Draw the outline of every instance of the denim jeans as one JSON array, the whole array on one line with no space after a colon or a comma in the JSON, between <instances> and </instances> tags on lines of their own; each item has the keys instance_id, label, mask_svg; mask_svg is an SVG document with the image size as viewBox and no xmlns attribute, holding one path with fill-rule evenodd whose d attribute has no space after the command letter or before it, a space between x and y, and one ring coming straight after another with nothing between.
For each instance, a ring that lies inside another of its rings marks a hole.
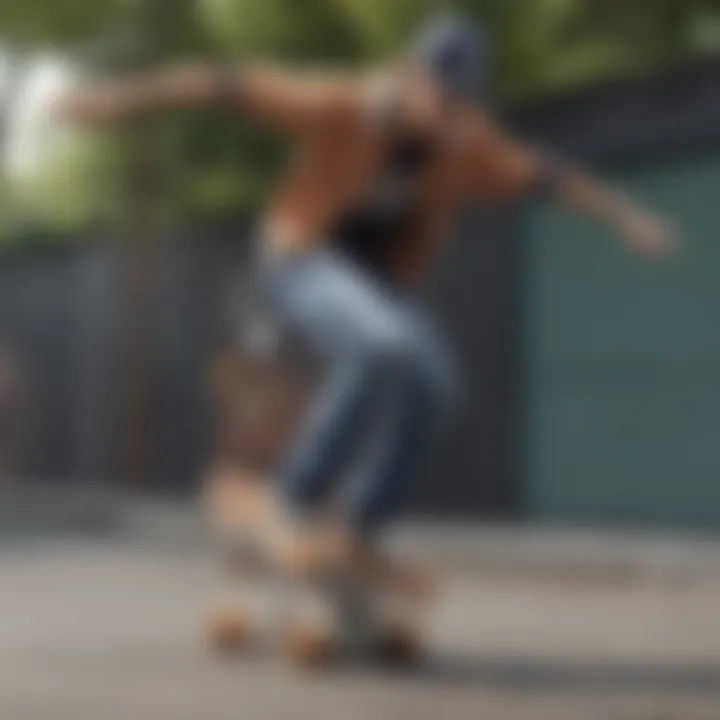
<instances>
[{"instance_id":1,"label":"denim jeans","mask_svg":"<svg viewBox=\"0 0 720 720\"><path fill-rule=\"evenodd\" d=\"M320 390L278 470L280 488L292 512L310 513L329 498L338 504L355 531L366 534L379 530L400 511L432 447L450 418L458 395L454 366L420 300L376 278L337 252L322 250L288 260L273 261L264 269L271 300L285 321L302 334L311 347L324 361L327 369Z\"/></svg>"}]
</instances>

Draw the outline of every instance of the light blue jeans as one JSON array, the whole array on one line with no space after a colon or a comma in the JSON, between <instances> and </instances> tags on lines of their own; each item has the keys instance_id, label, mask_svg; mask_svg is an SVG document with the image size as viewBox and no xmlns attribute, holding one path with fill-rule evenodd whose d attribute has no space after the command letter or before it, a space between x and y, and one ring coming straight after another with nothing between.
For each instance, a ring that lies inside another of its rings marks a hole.
<instances>
[{"instance_id":1,"label":"light blue jeans","mask_svg":"<svg viewBox=\"0 0 720 720\"><path fill-rule=\"evenodd\" d=\"M449 420L458 395L454 367L421 301L381 282L340 254L327 250L273 263L265 271L271 298L280 313L325 361L327 369L322 386L279 470L280 487L292 511L304 514L312 511L329 498L336 502L355 531L367 535L380 529L400 511L428 455Z\"/></svg>"}]
</instances>

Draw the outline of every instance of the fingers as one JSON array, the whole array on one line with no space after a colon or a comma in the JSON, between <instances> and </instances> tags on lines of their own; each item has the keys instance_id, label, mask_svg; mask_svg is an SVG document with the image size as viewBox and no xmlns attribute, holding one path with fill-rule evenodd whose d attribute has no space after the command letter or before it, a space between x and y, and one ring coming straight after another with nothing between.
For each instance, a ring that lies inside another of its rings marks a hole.
<instances>
[{"instance_id":1,"label":"fingers","mask_svg":"<svg viewBox=\"0 0 720 720\"><path fill-rule=\"evenodd\" d=\"M672 255L678 247L678 234L673 224L664 219L648 215L640 215L632 218L625 228L625 235L629 246L638 252L654 258L663 259Z\"/></svg>"}]
</instances>

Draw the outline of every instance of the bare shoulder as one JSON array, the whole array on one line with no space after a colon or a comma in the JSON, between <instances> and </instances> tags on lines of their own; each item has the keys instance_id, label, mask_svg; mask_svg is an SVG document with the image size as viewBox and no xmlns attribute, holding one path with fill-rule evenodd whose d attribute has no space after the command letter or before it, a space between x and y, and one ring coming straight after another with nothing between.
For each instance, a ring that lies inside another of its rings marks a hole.
<instances>
[{"instance_id":1,"label":"bare shoulder","mask_svg":"<svg viewBox=\"0 0 720 720\"><path fill-rule=\"evenodd\" d=\"M442 170L446 181L453 176L457 182L463 175L467 174L467 168L476 166L478 155L482 154L486 142L487 134L486 126L487 120L483 113L464 108L460 108L453 116L452 120L446 123L441 135L441 143L442 151L439 155L439 166Z\"/></svg>"},{"instance_id":2,"label":"bare shoulder","mask_svg":"<svg viewBox=\"0 0 720 720\"><path fill-rule=\"evenodd\" d=\"M454 119L452 137L455 148L466 158L485 151L501 139L503 134L500 123L484 108L463 107L458 110Z\"/></svg>"},{"instance_id":3,"label":"bare shoulder","mask_svg":"<svg viewBox=\"0 0 720 720\"><path fill-rule=\"evenodd\" d=\"M450 135L448 153L455 181L471 196L498 199L505 199L522 193L537 171L537 155L522 143L517 141L491 113L481 108L462 108L457 112Z\"/></svg>"}]
</instances>

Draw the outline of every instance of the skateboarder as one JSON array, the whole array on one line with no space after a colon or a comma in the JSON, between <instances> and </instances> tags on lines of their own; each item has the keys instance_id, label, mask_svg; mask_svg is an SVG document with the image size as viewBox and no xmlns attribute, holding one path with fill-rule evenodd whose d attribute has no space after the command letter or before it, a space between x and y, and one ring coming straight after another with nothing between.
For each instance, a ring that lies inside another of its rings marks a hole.
<instances>
[{"instance_id":1,"label":"skateboarder","mask_svg":"<svg viewBox=\"0 0 720 720\"><path fill-rule=\"evenodd\" d=\"M335 546L354 557L373 558L373 540L402 508L429 447L450 418L459 387L453 365L418 292L448 234L448 226L463 206L477 198L503 204L529 196L543 196L561 207L607 225L634 251L659 256L671 251L674 239L665 222L578 168L509 136L492 118L482 93L489 74L490 46L486 34L459 17L432 21L396 60L379 70L357 75L307 73L248 61L231 68L202 64L175 67L81 88L65 96L58 107L66 116L87 122L106 122L177 108L223 107L286 135L296 146L289 169L263 215L258 234L259 258L265 286L280 312L324 359L328 371L308 414L274 473L280 508L299 529L313 522L316 512L332 496L335 510L333 535Z\"/></svg>"}]
</instances>

